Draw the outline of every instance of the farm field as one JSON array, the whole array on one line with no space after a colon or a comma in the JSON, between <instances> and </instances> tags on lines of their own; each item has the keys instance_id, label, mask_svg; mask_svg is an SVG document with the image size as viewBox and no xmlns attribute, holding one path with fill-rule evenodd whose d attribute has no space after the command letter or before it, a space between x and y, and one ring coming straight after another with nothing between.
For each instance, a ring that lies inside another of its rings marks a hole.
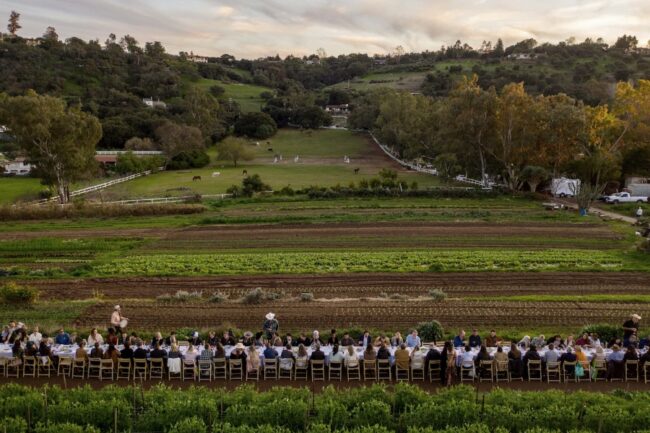
<instances>
[{"instance_id":1,"label":"farm field","mask_svg":"<svg viewBox=\"0 0 650 433\"><path fill-rule=\"evenodd\" d=\"M0 177L0 206L10 204L20 199L38 199L38 195L40 191L45 190L45 187L41 185L39 179L27 177Z\"/></svg>"},{"instance_id":2,"label":"farm field","mask_svg":"<svg viewBox=\"0 0 650 433\"><path fill-rule=\"evenodd\" d=\"M189 82L188 85L192 85L205 91L209 91L210 87L217 85L225 89L224 97L227 99L230 98L239 104L242 111L245 112L259 111L265 102L260 95L264 92L273 92L273 89L256 85L239 83L229 83L218 80L214 80L202 78L195 82Z\"/></svg>"},{"instance_id":3,"label":"farm field","mask_svg":"<svg viewBox=\"0 0 650 433\"><path fill-rule=\"evenodd\" d=\"M389 168L398 172L399 178L410 184L415 181L421 189L441 185L441 180L435 176L425 175L403 169L384 154L370 139L367 135L344 130L323 130L303 132L295 129L282 129L270 140L260 142L258 147L251 141L256 157L253 161L240 162L236 168L230 161L213 161L209 168L161 172L103 190L101 195L104 200L115 200L150 197L184 196L196 194L208 195L225 193L230 186L241 184L244 169L249 175L259 174L263 181L274 189L290 186L295 189L304 188L314 185L323 186L347 185L365 179L376 177L381 169ZM283 155L282 161L274 162L274 154ZM348 156L351 160L350 164L343 163L344 156ZM201 176L201 181L193 181L194 176ZM299 156L299 162L294 161L295 156ZM219 176L211 176L215 172L219 172Z\"/></svg>"}]
</instances>

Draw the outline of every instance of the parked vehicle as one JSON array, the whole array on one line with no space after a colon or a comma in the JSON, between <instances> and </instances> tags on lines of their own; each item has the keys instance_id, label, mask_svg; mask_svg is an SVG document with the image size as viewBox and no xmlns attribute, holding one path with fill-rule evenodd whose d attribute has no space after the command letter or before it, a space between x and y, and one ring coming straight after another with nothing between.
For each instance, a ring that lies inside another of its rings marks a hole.
<instances>
[{"instance_id":1,"label":"parked vehicle","mask_svg":"<svg viewBox=\"0 0 650 433\"><path fill-rule=\"evenodd\" d=\"M648 202L648 197L642 196L636 196L632 195L628 192L621 192L605 197L605 202L610 204L627 203L639 203Z\"/></svg>"},{"instance_id":2,"label":"parked vehicle","mask_svg":"<svg viewBox=\"0 0 650 433\"><path fill-rule=\"evenodd\" d=\"M556 197L573 197L579 192L580 186L580 180L578 179L556 178L552 180L551 189L551 194Z\"/></svg>"}]
</instances>

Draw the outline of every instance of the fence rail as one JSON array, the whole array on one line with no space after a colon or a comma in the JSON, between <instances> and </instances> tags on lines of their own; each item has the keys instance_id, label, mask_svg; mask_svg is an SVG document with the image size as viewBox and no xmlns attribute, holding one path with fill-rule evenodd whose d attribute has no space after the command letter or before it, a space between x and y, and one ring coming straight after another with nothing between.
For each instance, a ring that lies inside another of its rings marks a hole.
<instances>
[{"instance_id":1,"label":"fence rail","mask_svg":"<svg viewBox=\"0 0 650 433\"><path fill-rule=\"evenodd\" d=\"M163 197L149 198L133 199L116 201L106 202L101 203L104 204L112 204L127 205L142 204L149 203L147 204L166 203L175 203L182 202L190 200L199 199L213 198L220 199L224 199L232 196L232 194L212 194L210 195L191 195L172 197Z\"/></svg>"}]
</instances>

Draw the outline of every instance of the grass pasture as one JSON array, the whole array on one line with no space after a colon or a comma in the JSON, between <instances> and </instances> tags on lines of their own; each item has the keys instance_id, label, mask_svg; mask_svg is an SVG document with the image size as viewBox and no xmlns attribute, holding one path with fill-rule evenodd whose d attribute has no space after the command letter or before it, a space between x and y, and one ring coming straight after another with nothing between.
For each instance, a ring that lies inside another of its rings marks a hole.
<instances>
[{"instance_id":1,"label":"grass pasture","mask_svg":"<svg viewBox=\"0 0 650 433\"><path fill-rule=\"evenodd\" d=\"M190 84L205 91L209 91L210 87L217 85L225 88L225 98L231 98L240 105L242 112L260 111L265 101L260 97L261 93L268 91L273 92L272 89L256 85L239 83L229 83L218 80L214 80L202 78L197 81Z\"/></svg>"},{"instance_id":2,"label":"grass pasture","mask_svg":"<svg viewBox=\"0 0 650 433\"><path fill-rule=\"evenodd\" d=\"M28 177L0 177L0 205L10 204L20 200L37 200L39 192L45 189L45 187L41 185L39 179Z\"/></svg>"}]
</instances>

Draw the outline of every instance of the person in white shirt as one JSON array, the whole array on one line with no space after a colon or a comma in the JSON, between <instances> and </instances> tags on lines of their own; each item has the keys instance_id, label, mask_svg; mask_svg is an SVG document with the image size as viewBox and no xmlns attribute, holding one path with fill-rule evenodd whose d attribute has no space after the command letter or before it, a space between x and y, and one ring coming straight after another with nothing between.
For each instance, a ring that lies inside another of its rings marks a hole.
<instances>
[{"instance_id":1,"label":"person in white shirt","mask_svg":"<svg viewBox=\"0 0 650 433\"><path fill-rule=\"evenodd\" d=\"M475 357L469 345L467 345L464 350L464 351L461 356L461 365L465 367L470 367L471 365L472 369L474 365L474 361Z\"/></svg>"},{"instance_id":2,"label":"person in white shirt","mask_svg":"<svg viewBox=\"0 0 650 433\"><path fill-rule=\"evenodd\" d=\"M556 350L553 344L549 344L548 346L548 350L546 352L544 356L544 361L548 364L549 362L552 363L558 362L560 355Z\"/></svg>"},{"instance_id":3,"label":"person in white shirt","mask_svg":"<svg viewBox=\"0 0 650 433\"><path fill-rule=\"evenodd\" d=\"M344 361L345 360L345 356L342 350L339 350L339 346L338 345L334 345L331 356L330 357L330 362L336 362L340 363Z\"/></svg>"},{"instance_id":4,"label":"person in white shirt","mask_svg":"<svg viewBox=\"0 0 650 433\"><path fill-rule=\"evenodd\" d=\"M104 340L101 334L99 334L96 328L93 328L90 333L90 334L87 339L88 346L90 347L94 347L95 343L100 343L98 344L102 345Z\"/></svg>"},{"instance_id":5,"label":"person in white shirt","mask_svg":"<svg viewBox=\"0 0 650 433\"><path fill-rule=\"evenodd\" d=\"M40 343L42 339L42 335L39 331L39 327L38 326L34 327L33 332L29 335L28 340L32 342L37 346L41 344Z\"/></svg>"},{"instance_id":6,"label":"person in white shirt","mask_svg":"<svg viewBox=\"0 0 650 433\"><path fill-rule=\"evenodd\" d=\"M425 357L423 353L420 349L420 345L416 345L413 349L411 353L411 367L415 369L419 369L424 367L424 359Z\"/></svg>"},{"instance_id":7,"label":"person in white shirt","mask_svg":"<svg viewBox=\"0 0 650 433\"><path fill-rule=\"evenodd\" d=\"M355 349L353 346L348 346L345 355L345 359L344 359L346 368L347 367L356 367L359 363L359 359Z\"/></svg>"},{"instance_id":8,"label":"person in white shirt","mask_svg":"<svg viewBox=\"0 0 650 433\"><path fill-rule=\"evenodd\" d=\"M111 316L111 324L113 328L115 328L117 334L118 334L122 331L121 326L121 322L123 319L127 320L129 319L121 315L121 308L119 305L115 305L114 310Z\"/></svg>"}]
</instances>

